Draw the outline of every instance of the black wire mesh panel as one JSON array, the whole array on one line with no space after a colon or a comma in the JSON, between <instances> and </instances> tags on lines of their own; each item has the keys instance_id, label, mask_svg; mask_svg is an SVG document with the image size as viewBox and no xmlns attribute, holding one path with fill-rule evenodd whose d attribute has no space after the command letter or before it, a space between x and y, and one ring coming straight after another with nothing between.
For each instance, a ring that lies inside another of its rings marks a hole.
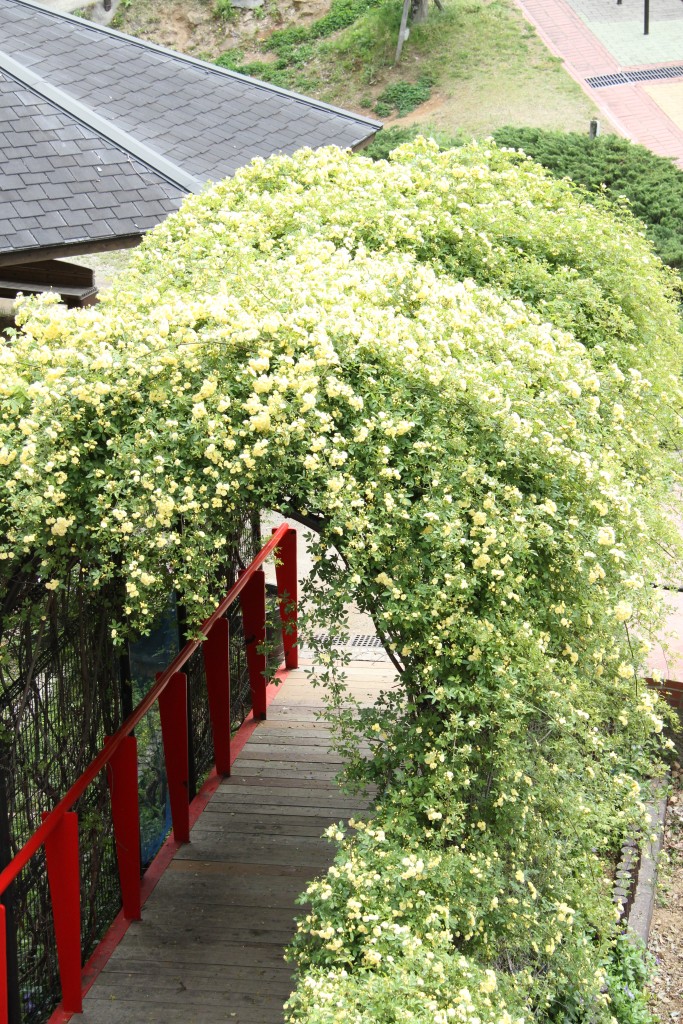
<instances>
[{"instance_id":1,"label":"black wire mesh panel","mask_svg":"<svg viewBox=\"0 0 683 1024\"><path fill-rule=\"evenodd\" d=\"M192 656L186 667L188 678L191 738L190 749L190 794L194 796L212 769L214 754L203 654L200 648ZM230 635L230 676L231 728L234 732L243 722L251 710L251 694L239 599L227 611ZM246 521L237 543L234 557L225 564L217 586L224 592L228 591L236 580L239 569L247 566L254 558L261 546L258 518L254 517ZM275 588L269 588L267 595L267 634L268 676L274 674L284 656ZM217 603L221 595L217 591Z\"/></svg>"},{"instance_id":2,"label":"black wire mesh panel","mask_svg":"<svg viewBox=\"0 0 683 1024\"><path fill-rule=\"evenodd\" d=\"M5 861L11 858L40 824L41 814L55 805L104 744L104 738L120 725L119 673L118 658L110 639L111 595L99 594L97 604L83 591L76 569L67 585L50 594L39 579L27 584L21 614L6 618L2 635L3 655L0 664L0 691L2 702L2 746L0 754L7 818L5 824L8 849L1 851ZM60 989L50 901L42 853L23 871L13 889L13 915L17 929L17 952L21 1015L26 1024L45 1019L59 1000ZM102 774L78 802L83 956L90 954L119 909L120 897L106 778Z\"/></svg>"},{"instance_id":3,"label":"black wire mesh panel","mask_svg":"<svg viewBox=\"0 0 683 1024\"><path fill-rule=\"evenodd\" d=\"M154 704L136 728L141 839L141 861L143 870L148 866L162 845L171 828L171 815L158 704ZM131 702L133 707L139 703L154 683L156 674L164 671L179 651L178 612L175 597L171 595L167 606L149 634L128 645L130 683L132 694Z\"/></svg>"},{"instance_id":4,"label":"black wire mesh panel","mask_svg":"<svg viewBox=\"0 0 683 1024\"><path fill-rule=\"evenodd\" d=\"M0 635L0 859L6 864L40 823L42 812L53 808L103 746L105 735L112 734L177 653L183 637L174 597L150 635L131 645L122 659L110 639L110 622L120 617L116 589L98 591L97 598L83 589L77 568L66 586L49 593L38 573L25 573L17 590L4 596ZM11 894L17 939L19 1017L24 1024L36 1024L47 1019L61 995L51 907L44 857L41 851L19 876ZM103 772L78 802L82 916L83 960L89 956L121 907L107 780ZM158 708L156 704L137 727L142 865L147 866L170 831L171 819ZM197 790L213 765L213 746L201 649L188 663L193 787ZM229 609L232 730L236 729L250 712L251 698L239 602ZM215 582L218 602L261 546L257 514L246 519ZM277 602L272 592L268 596L268 628L269 671L274 672L282 657Z\"/></svg>"},{"instance_id":5,"label":"black wire mesh panel","mask_svg":"<svg viewBox=\"0 0 683 1024\"><path fill-rule=\"evenodd\" d=\"M139 765L139 792L141 823L141 858L143 870L147 867L162 845L171 828L171 815L158 708L156 704L136 729ZM148 635L129 645L129 666L132 690L132 705L138 704L153 683L157 672L163 672L187 640L187 630L183 606L171 594L167 608ZM189 786L190 798L194 797L212 769L214 753L202 648L191 656L184 669L188 679L188 710L190 770ZM252 708L240 610L237 600L226 613L230 622L231 694L232 728L238 727ZM238 572L252 561L261 546L258 514L246 518L239 533L234 539L214 582L216 605L237 579Z\"/></svg>"}]
</instances>

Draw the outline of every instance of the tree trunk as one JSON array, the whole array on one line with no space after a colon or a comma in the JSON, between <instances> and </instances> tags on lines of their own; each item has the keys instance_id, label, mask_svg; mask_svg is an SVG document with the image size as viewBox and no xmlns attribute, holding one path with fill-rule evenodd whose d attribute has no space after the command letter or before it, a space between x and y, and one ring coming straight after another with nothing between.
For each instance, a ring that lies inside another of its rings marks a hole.
<instances>
[{"instance_id":1,"label":"tree trunk","mask_svg":"<svg viewBox=\"0 0 683 1024\"><path fill-rule=\"evenodd\" d=\"M412 7L412 24L418 24L426 20L428 15L428 0L413 0Z\"/></svg>"}]
</instances>

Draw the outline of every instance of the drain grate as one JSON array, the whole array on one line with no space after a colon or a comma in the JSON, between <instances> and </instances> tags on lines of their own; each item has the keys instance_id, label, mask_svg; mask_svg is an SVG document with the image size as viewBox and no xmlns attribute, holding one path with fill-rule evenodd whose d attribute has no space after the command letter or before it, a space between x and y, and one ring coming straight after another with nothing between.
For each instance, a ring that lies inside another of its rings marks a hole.
<instances>
[{"instance_id":1,"label":"drain grate","mask_svg":"<svg viewBox=\"0 0 683 1024\"><path fill-rule=\"evenodd\" d=\"M683 77L683 66L672 66L639 70L627 72L619 72L586 78L586 83L592 88L601 88L644 81L650 81Z\"/></svg>"},{"instance_id":2,"label":"drain grate","mask_svg":"<svg viewBox=\"0 0 683 1024\"><path fill-rule=\"evenodd\" d=\"M382 643L379 637L375 635L365 634L351 634L346 638L333 638L331 642L333 647L346 647L383 649ZM316 641L328 640L328 635L321 632L313 634Z\"/></svg>"}]
</instances>

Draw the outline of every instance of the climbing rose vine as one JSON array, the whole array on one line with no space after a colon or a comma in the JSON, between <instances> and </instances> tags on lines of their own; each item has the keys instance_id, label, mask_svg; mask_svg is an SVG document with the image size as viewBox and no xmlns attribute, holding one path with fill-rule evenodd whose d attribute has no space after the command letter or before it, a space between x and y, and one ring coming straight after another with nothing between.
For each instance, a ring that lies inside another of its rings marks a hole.
<instances>
[{"instance_id":1,"label":"climbing rose vine","mask_svg":"<svg viewBox=\"0 0 683 1024\"><path fill-rule=\"evenodd\" d=\"M300 978L287 1010L292 1021L310 1024L578 1021L609 1024L617 1011L616 926L607 867L628 830L643 822L644 781L660 764L665 713L639 678L659 621L656 582L675 572L676 535L669 523L681 440L681 337L673 282L628 214L584 203L581 194L518 154L474 145L445 153L420 139L378 163L330 149L259 161L196 197L146 238L128 270L96 308L68 312L48 299L22 305L19 331L1 350L2 575L5 588L36 568L48 592L56 592L76 565L92 588L121 577L126 593L124 618L111 626L117 639L151 624L174 586L196 624L216 601L208 586L231 532L248 509L275 508L318 526L321 548L339 552L317 562L320 613L336 625L349 599L373 615L400 672L399 683L375 709L351 709L338 680L329 687L340 747L349 755L348 781L379 787L372 818L330 831L339 851L328 875L312 884L293 947Z\"/></svg>"}]
</instances>

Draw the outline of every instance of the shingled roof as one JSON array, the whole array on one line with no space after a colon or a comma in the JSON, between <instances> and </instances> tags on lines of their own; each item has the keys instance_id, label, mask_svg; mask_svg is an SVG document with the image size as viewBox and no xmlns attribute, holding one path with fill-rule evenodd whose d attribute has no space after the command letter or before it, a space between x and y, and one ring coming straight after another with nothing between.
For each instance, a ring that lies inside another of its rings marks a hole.
<instances>
[{"instance_id":1,"label":"shingled roof","mask_svg":"<svg viewBox=\"0 0 683 1024\"><path fill-rule=\"evenodd\" d=\"M379 123L70 16L40 7L29 0L0 0L0 265L130 244L179 205L184 195L234 172L254 157L329 144L356 149L379 129Z\"/></svg>"}]
</instances>

